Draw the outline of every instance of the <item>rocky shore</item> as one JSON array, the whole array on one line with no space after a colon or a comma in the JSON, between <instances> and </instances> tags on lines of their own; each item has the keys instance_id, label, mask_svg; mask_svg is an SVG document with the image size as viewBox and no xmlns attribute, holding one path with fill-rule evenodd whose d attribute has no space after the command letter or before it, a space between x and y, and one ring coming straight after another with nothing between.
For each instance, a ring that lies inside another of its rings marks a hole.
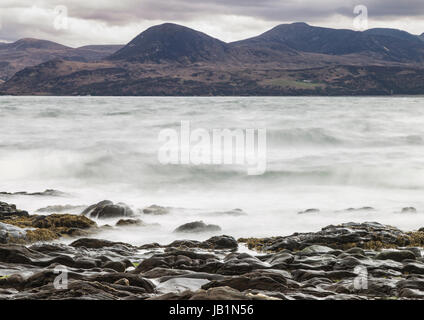
<instances>
[{"instance_id":1,"label":"rocky shore","mask_svg":"<svg viewBox=\"0 0 424 320\"><path fill-rule=\"evenodd\" d=\"M89 207L80 215L63 214L33 215L17 209L14 205L0 202L0 300L42 299L185 300L291 300L300 299L315 300L424 299L424 259L422 252L424 245L424 230L405 232L393 227L373 222L361 223L349 223L325 227L321 231L312 233L297 233L289 236L258 239L254 238L238 239L225 235L212 237L206 241L178 240L166 245L152 243L139 246L95 238L101 228L91 218L118 217L122 218L113 228L144 225L137 214L123 204L116 204L106 201ZM197 222L188 226L182 226L179 230L200 231L208 225ZM168 208L153 206L143 214L166 214ZM68 239L66 245L61 239Z\"/></svg>"}]
</instances>

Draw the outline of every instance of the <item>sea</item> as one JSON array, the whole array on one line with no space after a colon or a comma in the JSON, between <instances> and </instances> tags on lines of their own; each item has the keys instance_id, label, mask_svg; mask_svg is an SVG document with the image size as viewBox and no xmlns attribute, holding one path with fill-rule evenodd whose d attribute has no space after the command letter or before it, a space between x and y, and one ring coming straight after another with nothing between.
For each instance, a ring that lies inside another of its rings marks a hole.
<instances>
[{"instance_id":1,"label":"sea","mask_svg":"<svg viewBox=\"0 0 424 320\"><path fill-rule=\"evenodd\" d=\"M391 225L406 231L424 228L424 97L141 97L5 97L0 97L0 193L0 201L14 204L32 214L42 214L36 211L47 206L68 205L76 206L68 212L78 215L83 207L105 200L127 204L147 226L106 229L95 237L138 245L155 242L166 244L176 239L204 240L217 233L237 237L264 237L289 235L295 232L313 232L331 224L372 221ZM245 166L235 163L218 164L202 163L164 163L158 156L165 143L159 138L163 132L181 133L183 123L189 123L192 130L200 129L206 132L225 129L245 132L249 129L266 131L266 170L260 174L248 174ZM179 226L194 220L221 226L222 231L213 233L181 234L173 232ZM142 210L154 204L169 208L169 214L159 216L142 214ZM59 190L64 193L58 196L44 196L12 193L19 192L40 192L47 189ZM96 220L99 225L114 225L115 220ZM241 209L245 215L233 215L235 209Z\"/></svg>"}]
</instances>

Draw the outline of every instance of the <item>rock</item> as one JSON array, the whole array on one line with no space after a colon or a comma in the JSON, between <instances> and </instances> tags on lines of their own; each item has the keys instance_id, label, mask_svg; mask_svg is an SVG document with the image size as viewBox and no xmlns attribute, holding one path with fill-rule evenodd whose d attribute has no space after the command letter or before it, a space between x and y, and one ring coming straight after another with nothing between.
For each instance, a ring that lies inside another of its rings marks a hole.
<instances>
[{"instance_id":1,"label":"rock","mask_svg":"<svg viewBox=\"0 0 424 320\"><path fill-rule=\"evenodd\" d=\"M287 286L283 283L278 282L270 277L260 275L256 274L251 275L246 273L245 275L237 277L232 278L227 280L215 281L210 282L207 284L202 286L202 289L206 290L211 288L218 287L224 287L226 286L235 289L239 291L245 291L251 289L255 290L272 291L283 292L287 290Z\"/></svg>"},{"instance_id":2,"label":"rock","mask_svg":"<svg viewBox=\"0 0 424 320\"><path fill-rule=\"evenodd\" d=\"M201 247L209 249L228 249L233 250L238 248L238 244L236 240L233 237L224 235L222 236L216 236L209 239L201 243Z\"/></svg>"},{"instance_id":3,"label":"rock","mask_svg":"<svg viewBox=\"0 0 424 320\"><path fill-rule=\"evenodd\" d=\"M311 208L313 209L308 209L304 211L298 212L298 214L310 214L319 213L320 211L321 210L317 209Z\"/></svg>"},{"instance_id":4,"label":"rock","mask_svg":"<svg viewBox=\"0 0 424 320\"><path fill-rule=\"evenodd\" d=\"M126 264L122 262L116 261L110 261L103 264L102 268L105 268L114 270L118 272L125 272L126 268Z\"/></svg>"},{"instance_id":5,"label":"rock","mask_svg":"<svg viewBox=\"0 0 424 320\"><path fill-rule=\"evenodd\" d=\"M79 212L83 209L87 207L86 206L78 205L52 205L54 206L49 206L42 208L39 209L35 212L44 213L74 213Z\"/></svg>"},{"instance_id":6,"label":"rock","mask_svg":"<svg viewBox=\"0 0 424 320\"><path fill-rule=\"evenodd\" d=\"M130 286L130 283L128 279L124 278L123 278L119 280L118 279L115 283L114 281L114 284L125 286Z\"/></svg>"},{"instance_id":7,"label":"rock","mask_svg":"<svg viewBox=\"0 0 424 320\"><path fill-rule=\"evenodd\" d=\"M206 224L202 221L195 221L197 222L193 222L182 225L173 231L176 233L193 233L212 232L217 232L222 230L219 226L210 224L208 225Z\"/></svg>"},{"instance_id":8,"label":"rock","mask_svg":"<svg viewBox=\"0 0 424 320\"><path fill-rule=\"evenodd\" d=\"M400 289L399 296L403 298L416 299L420 299L420 300L424 299L424 291L417 290L408 288L405 288L401 290Z\"/></svg>"},{"instance_id":9,"label":"rock","mask_svg":"<svg viewBox=\"0 0 424 320\"><path fill-rule=\"evenodd\" d=\"M89 207L82 212L82 215L87 216L92 218L103 219L133 216L134 212L126 205L122 203L115 204L107 199L103 201Z\"/></svg>"},{"instance_id":10,"label":"rock","mask_svg":"<svg viewBox=\"0 0 424 320\"><path fill-rule=\"evenodd\" d=\"M144 214L153 215L165 215L170 213L170 208L162 207L157 205L153 205L142 210Z\"/></svg>"},{"instance_id":11,"label":"rock","mask_svg":"<svg viewBox=\"0 0 424 320\"><path fill-rule=\"evenodd\" d=\"M360 248L354 247L355 248L351 248L345 251L345 252L349 254L353 254L358 255L365 256L365 252L364 250Z\"/></svg>"},{"instance_id":12,"label":"rock","mask_svg":"<svg viewBox=\"0 0 424 320\"><path fill-rule=\"evenodd\" d=\"M372 207L364 207L360 208L349 208L344 211L351 212L359 212L374 211L376 210Z\"/></svg>"},{"instance_id":13,"label":"rock","mask_svg":"<svg viewBox=\"0 0 424 320\"><path fill-rule=\"evenodd\" d=\"M274 255L272 255L266 262L270 264L271 264L272 268L276 268L277 269L282 268L286 268L288 264L290 264L294 262L295 258L292 254L285 252L281 252L283 253L278 253Z\"/></svg>"},{"instance_id":14,"label":"rock","mask_svg":"<svg viewBox=\"0 0 424 320\"><path fill-rule=\"evenodd\" d=\"M166 281L161 282L156 288L157 291L163 293L176 293L183 292L189 290L194 291L198 290L205 284L209 282L208 280L204 279L182 278L173 278Z\"/></svg>"},{"instance_id":15,"label":"rock","mask_svg":"<svg viewBox=\"0 0 424 320\"><path fill-rule=\"evenodd\" d=\"M409 246L424 246L424 232L410 232L406 233L396 228L373 222L367 222L365 223L347 223L336 226L332 225L324 228L321 231L313 233L297 233L290 236L259 239L243 239L247 244L250 249L255 249L260 251L277 252L285 249L292 250L301 250L311 245L319 245L328 247L334 249L346 250L355 247L359 247L363 249L378 249Z\"/></svg>"},{"instance_id":16,"label":"rock","mask_svg":"<svg viewBox=\"0 0 424 320\"><path fill-rule=\"evenodd\" d=\"M25 241L26 239L26 231L23 229L12 225L1 223L0 224L0 243L4 244L7 243Z\"/></svg>"},{"instance_id":17,"label":"rock","mask_svg":"<svg viewBox=\"0 0 424 320\"><path fill-rule=\"evenodd\" d=\"M52 214L54 215L44 216L33 215L29 216L13 217L9 219L3 220L4 223L13 225L20 228L26 229L26 242L49 241L57 239L64 235L70 236L87 235L91 229L97 227L95 222L83 216L75 215L68 215Z\"/></svg>"},{"instance_id":18,"label":"rock","mask_svg":"<svg viewBox=\"0 0 424 320\"><path fill-rule=\"evenodd\" d=\"M329 252L334 251L334 249L324 246L317 245L313 245L305 248L300 252L303 254L324 254Z\"/></svg>"},{"instance_id":19,"label":"rock","mask_svg":"<svg viewBox=\"0 0 424 320\"><path fill-rule=\"evenodd\" d=\"M267 269L271 267L269 264L263 262L257 258L250 255L246 253L232 253L227 255L224 260L224 264L218 266L216 273L224 275L237 275L251 272L258 269Z\"/></svg>"},{"instance_id":20,"label":"rock","mask_svg":"<svg viewBox=\"0 0 424 320\"><path fill-rule=\"evenodd\" d=\"M424 275L424 265L423 263L415 262L411 262L404 265L402 271L403 273L412 274Z\"/></svg>"},{"instance_id":21,"label":"rock","mask_svg":"<svg viewBox=\"0 0 424 320\"><path fill-rule=\"evenodd\" d=\"M21 217L28 217L29 215L27 211L19 210L15 207L17 206L13 204L9 204L4 202L0 202L0 220L7 219L14 216Z\"/></svg>"},{"instance_id":22,"label":"rock","mask_svg":"<svg viewBox=\"0 0 424 320\"><path fill-rule=\"evenodd\" d=\"M200 290L194 293L189 300L226 300L224 301L230 300L228 301L235 300L250 300L252 299L247 296L242 294L238 291L229 287L220 287L216 288L211 288L207 290Z\"/></svg>"},{"instance_id":23,"label":"rock","mask_svg":"<svg viewBox=\"0 0 424 320\"><path fill-rule=\"evenodd\" d=\"M53 214L46 216L32 216L33 218L32 226L37 228L50 229L54 229L62 233L66 233L66 229L89 229L97 225L95 222L83 216L66 214Z\"/></svg>"},{"instance_id":24,"label":"rock","mask_svg":"<svg viewBox=\"0 0 424 320\"><path fill-rule=\"evenodd\" d=\"M417 213L417 212L416 208L412 207L406 207L402 209L401 213Z\"/></svg>"},{"instance_id":25,"label":"rock","mask_svg":"<svg viewBox=\"0 0 424 320\"><path fill-rule=\"evenodd\" d=\"M126 273L107 273L105 274L101 274L87 277L86 279L92 281L103 282L112 284L124 278L128 280L130 286L133 286L142 288L148 293L154 293L155 285L149 280L145 279L139 275Z\"/></svg>"},{"instance_id":26,"label":"rock","mask_svg":"<svg viewBox=\"0 0 424 320\"><path fill-rule=\"evenodd\" d=\"M388 251L383 251L378 254L375 258L375 259L382 260L393 260L398 262L402 262L404 260L408 259L415 260L416 258L415 254L413 252L406 250L386 250Z\"/></svg>"},{"instance_id":27,"label":"rock","mask_svg":"<svg viewBox=\"0 0 424 320\"><path fill-rule=\"evenodd\" d=\"M70 244L71 247L78 248L82 247L96 249L105 248L116 247L120 246L131 247L130 245L124 243L118 242L114 242L106 240L98 239L86 238L82 238L75 241Z\"/></svg>"},{"instance_id":28,"label":"rock","mask_svg":"<svg viewBox=\"0 0 424 320\"><path fill-rule=\"evenodd\" d=\"M156 297L147 299L150 300L212 300L214 301L219 300L223 301L252 300L252 296L247 295L243 294L236 290L229 287L218 287L205 290L199 290L195 292L188 290L181 293L169 293Z\"/></svg>"},{"instance_id":29,"label":"rock","mask_svg":"<svg viewBox=\"0 0 424 320\"><path fill-rule=\"evenodd\" d=\"M143 226L145 225L143 221L139 219L120 219L116 224L116 226L120 227L125 226Z\"/></svg>"},{"instance_id":30,"label":"rock","mask_svg":"<svg viewBox=\"0 0 424 320\"><path fill-rule=\"evenodd\" d=\"M58 197L62 197L67 196L69 195L64 192L63 192L56 190L52 189L48 189L42 192L37 192L31 193L23 191L24 192L17 192L13 193L5 192L0 192L1 195L15 195L34 196L39 196Z\"/></svg>"},{"instance_id":31,"label":"rock","mask_svg":"<svg viewBox=\"0 0 424 320\"><path fill-rule=\"evenodd\" d=\"M247 213L245 212L241 209L237 208L232 210L220 212L215 212L209 213L209 215L218 216L235 216L233 217L242 216L247 216Z\"/></svg>"}]
</instances>

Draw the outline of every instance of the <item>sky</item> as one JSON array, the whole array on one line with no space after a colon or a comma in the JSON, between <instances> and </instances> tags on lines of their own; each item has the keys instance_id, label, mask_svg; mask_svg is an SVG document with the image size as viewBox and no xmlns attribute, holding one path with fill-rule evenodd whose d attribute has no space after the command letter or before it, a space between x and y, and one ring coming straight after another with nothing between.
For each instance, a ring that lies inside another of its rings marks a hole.
<instances>
[{"instance_id":1,"label":"sky","mask_svg":"<svg viewBox=\"0 0 424 320\"><path fill-rule=\"evenodd\" d=\"M361 21L367 21L369 28L380 27L401 29L417 35L424 33L424 0L246 0L100 0L0 0L0 41L12 42L22 38L35 38L49 40L74 47L92 44L124 44L149 27L166 22L178 23L206 33L221 40L229 42L243 39L258 35L281 23L304 22L317 26L350 29L358 28L357 14L361 15ZM361 5L361 11L354 12L354 8ZM367 20L365 14L364 7L366 6ZM362 29L367 24L360 24Z\"/></svg>"}]
</instances>

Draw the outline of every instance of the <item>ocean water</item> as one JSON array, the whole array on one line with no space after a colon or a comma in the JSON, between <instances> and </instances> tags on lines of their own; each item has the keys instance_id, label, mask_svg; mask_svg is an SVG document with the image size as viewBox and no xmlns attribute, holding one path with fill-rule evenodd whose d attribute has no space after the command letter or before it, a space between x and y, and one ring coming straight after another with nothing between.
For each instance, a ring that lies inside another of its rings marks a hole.
<instances>
[{"instance_id":1,"label":"ocean water","mask_svg":"<svg viewBox=\"0 0 424 320\"><path fill-rule=\"evenodd\" d=\"M181 224L198 220L220 225L224 234L240 237L288 235L294 232L315 231L327 225L344 222L378 221L408 230L424 227L424 97L302 97L208 98L46 97L0 97L0 191L14 192L21 191L35 192L54 188L67 193L65 197L12 196L1 195L0 199L34 213L37 209L51 205L89 205L105 199L126 203L136 210L155 204L173 208L171 214L164 216L139 216L144 221L158 226L118 229L102 233L99 237L139 244L154 242L167 243L177 238L206 239L212 234L178 235L172 231ZM157 137L161 130L171 128L179 130L181 121L190 121L192 128L217 129L265 128L267 132L267 170L263 175L249 176L244 168L236 165L163 165L158 160L158 149L162 146ZM236 208L244 210L248 216L237 217L218 214ZM347 208L373 207L372 211L346 211ZM418 213L401 213L403 207L415 207ZM309 208L320 209L319 213L297 214ZM99 224L113 224L114 221L99 221Z\"/></svg>"}]
</instances>

